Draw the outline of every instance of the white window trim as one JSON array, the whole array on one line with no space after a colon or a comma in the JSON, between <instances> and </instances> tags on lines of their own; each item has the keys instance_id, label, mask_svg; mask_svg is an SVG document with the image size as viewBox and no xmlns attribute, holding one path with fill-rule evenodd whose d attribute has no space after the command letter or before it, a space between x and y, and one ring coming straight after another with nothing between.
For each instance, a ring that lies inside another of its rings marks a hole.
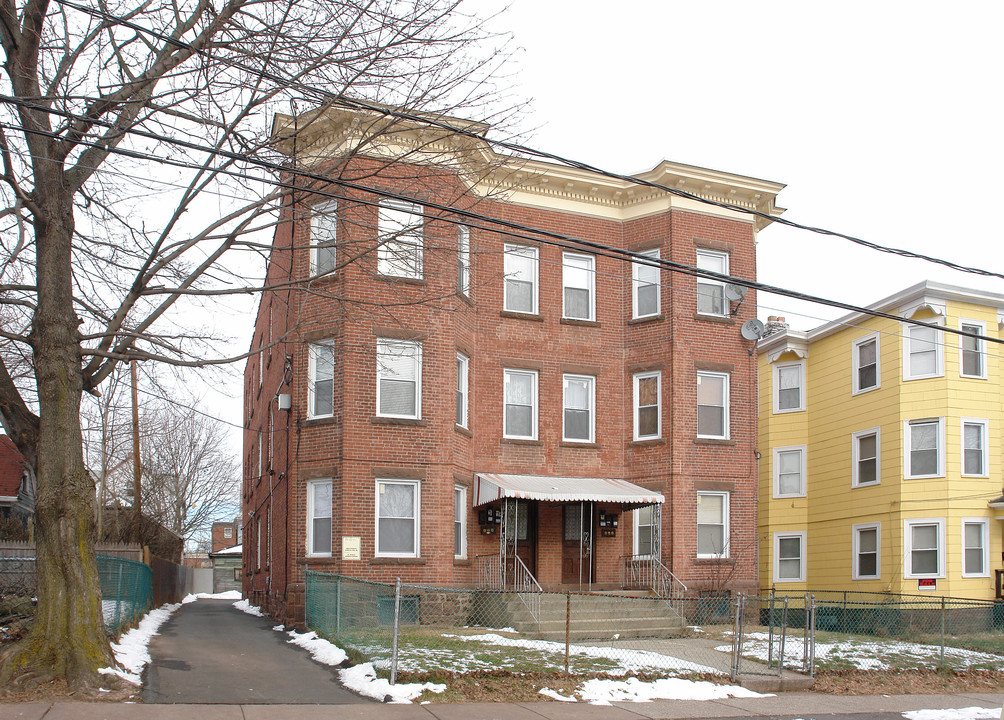
<instances>
[{"instance_id":1,"label":"white window trim","mask_svg":"<svg viewBox=\"0 0 1004 720\"><path fill-rule=\"evenodd\" d=\"M804 360L774 364L772 374L773 396L773 413L776 414L804 411L806 406L806 364ZM780 372L782 368L790 368L795 366L799 371L799 405L793 408L783 409L779 408L780 379Z\"/></svg>"},{"instance_id":2,"label":"white window trim","mask_svg":"<svg viewBox=\"0 0 1004 720\"><path fill-rule=\"evenodd\" d=\"M882 553L881 536L881 522L872 522L852 525L852 580L876 580L881 578L881 557ZM859 540L859 532L863 530L872 530L873 528L876 533L876 573L873 575L863 575L859 574L859 569L858 556L860 551Z\"/></svg>"},{"instance_id":3,"label":"white window trim","mask_svg":"<svg viewBox=\"0 0 1004 720\"><path fill-rule=\"evenodd\" d=\"M309 268L310 276L318 274L318 260L317 255L320 244L316 242L316 236L320 230L318 226L321 217L334 216L334 224L331 228L334 232L334 237L324 242L326 244L337 245L337 200L333 199L328 201L320 202L312 206L311 213L310 237Z\"/></svg>"},{"instance_id":4,"label":"white window trim","mask_svg":"<svg viewBox=\"0 0 1004 720\"><path fill-rule=\"evenodd\" d=\"M460 427L467 429L469 424L469 400L470 358L464 353L457 351L458 369L458 374L462 372L462 376L458 380L458 385L462 385L463 402L462 405L462 422L456 424Z\"/></svg>"},{"instance_id":5,"label":"white window trim","mask_svg":"<svg viewBox=\"0 0 1004 720\"><path fill-rule=\"evenodd\" d=\"M655 269L659 277L661 277L661 268L632 262L632 318L635 319L653 317L658 316L661 312L661 284L658 282L654 283L657 290L656 296L657 300L655 312L640 315L638 307L638 290L641 286L638 275L641 268L650 268ZM657 248L637 253L639 255L656 259L660 259L660 249Z\"/></svg>"},{"instance_id":6,"label":"white window trim","mask_svg":"<svg viewBox=\"0 0 1004 720\"><path fill-rule=\"evenodd\" d=\"M377 478L375 482L374 525L374 548L376 557L421 557L420 543L421 501L421 482L417 480L392 478ZM379 547L379 525L380 521L379 506L380 487L381 483L411 485L415 488L414 495L414 536L413 540L414 552L410 553L400 553L382 552Z\"/></svg>"},{"instance_id":7,"label":"white window trim","mask_svg":"<svg viewBox=\"0 0 1004 720\"><path fill-rule=\"evenodd\" d=\"M328 414L314 414L317 354L322 347L331 348L333 353L334 342L330 340L311 343L308 346L308 351L307 414L308 419L332 417L334 409L334 403L332 403L332 413Z\"/></svg>"},{"instance_id":8,"label":"white window trim","mask_svg":"<svg viewBox=\"0 0 1004 720\"><path fill-rule=\"evenodd\" d=\"M730 555L730 492L726 491L697 491L697 506L700 504L700 497L705 496L719 496L723 498L723 550L719 553L696 553L697 559L728 559ZM700 521L695 522L695 549L696 551L697 538ZM695 521L698 520L699 508L695 506Z\"/></svg>"},{"instance_id":9,"label":"white window trim","mask_svg":"<svg viewBox=\"0 0 1004 720\"><path fill-rule=\"evenodd\" d=\"M596 258L592 255L577 253L564 252L562 267L562 318L591 322L596 320L596 281ZM565 275L568 266L567 259L588 260L589 267L586 271L588 275L588 283L587 290L589 294L588 312L587 317L582 318L569 316L565 303L565 295L564 291L567 286Z\"/></svg>"},{"instance_id":10,"label":"white window trim","mask_svg":"<svg viewBox=\"0 0 1004 720\"><path fill-rule=\"evenodd\" d=\"M421 280L424 276L424 227L425 219L423 206L417 204L398 200L384 200L378 207L378 232L380 239L377 255L377 266L378 274L388 277L402 277ZM383 237L383 219L379 212L385 209L411 214L419 220L414 231L416 237L412 241L410 233L400 233L396 236L388 237ZM415 254L414 272L398 273L385 271L392 268L386 268L386 263L393 263L395 259L388 250L388 244L394 245L399 243L413 246Z\"/></svg>"},{"instance_id":11,"label":"white window trim","mask_svg":"<svg viewBox=\"0 0 1004 720\"><path fill-rule=\"evenodd\" d=\"M539 373L535 370L529 370L518 368L504 368L503 373L503 419L503 437L509 439L536 440L538 433L539 399L538 395L539 381ZM532 376L532 406L531 435L527 436L510 434L506 425L507 415L505 411L507 404L505 385L505 377L510 374L523 374Z\"/></svg>"},{"instance_id":12,"label":"white window trim","mask_svg":"<svg viewBox=\"0 0 1004 720\"><path fill-rule=\"evenodd\" d=\"M503 311L534 315L539 313L539 251L537 247L528 245L522 245L514 243L504 243L503 262L504 268L503 279ZM505 259L511 255L514 257L522 257L514 253L523 250L528 250L532 252L533 264L533 299L531 311L521 310L515 310L509 307L507 302L508 296L505 289L506 274L505 269Z\"/></svg>"},{"instance_id":13,"label":"white window trim","mask_svg":"<svg viewBox=\"0 0 1004 720\"><path fill-rule=\"evenodd\" d=\"M911 373L911 359L910 355L911 341L911 329L919 326L912 323L903 322L902 326L903 342L903 380L907 381L931 378L944 376L944 339L943 334L936 331L934 344L936 361L936 368L934 373L922 374L915 375ZM943 318L937 317L924 320L927 325L938 327L944 327Z\"/></svg>"},{"instance_id":14,"label":"white window trim","mask_svg":"<svg viewBox=\"0 0 1004 720\"><path fill-rule=\"evenodd\" d=\"M320 478L307 481L307 520L306 543L306 555L310 557L328 557L332 556L332 552L317 553L314 550L313 522L315 514L314 501L314 486L320 484L328 484L332 486L331 491L333 498L333 482L331 478ZM334 534L332 529L332 551L334 543ZM329 520L333 522L333 517L329 515ZM329 509L329 513L333 511Z\"/></svg>"},{"instance_id":15,"label":"white window trim","mask_svg":"<svg viewBox=\"0 0 1004 720\"><path fill-rule=\"evenodd\" d=\"M390 338L377 338L376 368L376 417L382 417L406 419L421 419L422 415L422 357L423 347L420 341L399 340ZM385 413L381 412L381 393L380 388L383 375L380 365L381 348L383 344L408 345L414 349L415 375L415 411L414 415Z\"/></svg>"},{"instance_id":16,"label":"white window trim","mask_svg":"<svg viewBox=\"0 0 1004 720\"><path fill-rule=\"evenodd\" d=\"M857 395L879 389L881 386L881 350L880 337L879 333L875 332L855 340L852 345L852 395ZM860 388L859 383L859 354L858 347L871 341L875 341L876 359L876 381L875 385L864 388Z\"/></svg>"},{"instance_id":17,"label":"white window trim","mask_svg":"<svg viewBox=\"0 0 1004 720\"><path fill-rule=\"evenodd\" d=\"M789 446L777 447L773 449L772 458L773 482L773 498L805 497L807 485L807 445L797 445L795 446ZM780 454L788 452L799 452L800 491L796 493L790 493L782 494L780 491Z\"/></svg>"},{"instance_id":18,"label":"white window trim","mask_svg":"<svg viewBox=\"0 0 1004 720\"><path fill-rule=\"evenodd\" d=\"M460 554L456 554L456 547L454 547L454 558L459 559L466 559L468 546L467 537L467 487L457 484L454 487L454 501L456 504L456 493L459 492L461 496L461 515L460 519L461 531L461 550ZM458 524L456 516L454 518L454 525Z\"/></svg>"},{"instance_id":19,"label":"white window trim","mask_svg":"<svg viewBox=\"0 0 1004 720\"><path fill-rule=\"evenodd\" d=\"M651 558L652 554L641 554L639 550L639 530L642 525L639 522L639 513L642 508L633 509L632 523L633 527L632 532L632 554L637 558ZM659 530L655 524L644 526L653 528L653 533Z\"/></svg>"},{"instance_id":20,"label":"white window trim","mask_svg":"<svg viewBox=\"0 0 1004 720\"><path fill-rule=\"evenodd\" d=\"M471 276L470 237L470 228L464 225L458 225L458 292L465 296L470 296Z\"/></svg>"},{"instance_id":21,"label":"white window trim","mask_svg":"<svg viewBox=\"0 0 1004 720\"><path fill-rule=\"evenodd\" d=\"M717 372L703 371L697 371L697 378L706 377L719 377L724 378L723 389L723 401L724 405L723 420L723 434L719 435L710 435L697 433L697 438L722 439L730 439L730 374ZM700 405L697 401L698 391L695 395L695 409Z\"/></svg>"},{"instance_id":22,"label":"white window trim","mask_svg":"<svg viewBox=\"0 0 1004 720\"><path fill-rule=\"evenodd\" d=\"M662 437L662 400L661 371L646 372L633 374L633 440L638 441L643 440L658 439ZM657 381L657 430L655 435L641 435L639 432L640 425L639 418L639 380L655 377Z\"/></svg>"},{"instance_id":23,"label":"white window trim","mask_svg":"<svg viewBox=\"0 0 1004 720\"><path fill-rule=\"evenodd\" d=\"M875 427L852 433L852 487L873 487L881 484L881 456L882 452L881 439L881 427ZM876 478L874 482L861 483L859 479L859 439L874 434L876 442Z\"/></svg>"},{"instance_id":24,"label":"white window trim","mask_svg":"<svg viewBox=\"0 0 1004 720\"><path fill-rule=\"evenodd\" d=\"M804 531L781 531L773 533L773 580L774 584L803 583L806 581L806 538L807 533ZM779 556L780 540L783 539L795 538L796 536L800 541L799 546L800 550L799 561L799 576L796 578L783 578L779 577Z\"/></svg>"},{"instance_id":25,"label":"white window trim","mask_svg":"<svg viewBox=\"0 0 1004 720\"><path fill-rule=\"evenodd\" d=\"M904 421L903 439L903 446L904 450L903 461L904 478L909 479L941 477L945 476L945 457L946 453L945 436L945 417L936 418L920 418ZM915 475L911 474L911 454L912 440L911 429L914 424L929 423L936 422L938 426L937 435L938 440L937 453L937 470L936 474Z\"/></svg>"},{"instance_id":26,"label":"white window trim","mask_svg":"<svg viewBox=\"0 0 1004 720\"><path fill-rule=\"evenodd\" d=\"M980 359L981 375L970 375L963 372L963 344L964 336L959 335L959 376L972 379L987 379L987 364L986 341L977 338ZM978 334L986 337L986 323L982 321L959 318L958 326L960 331L962 330L964 325L974 326L979 328Z\"/></svg>"},{"instance_id":27,"label":"white window trim","mask_svg":"<svg viewBox=\"0 0 1004 720\"><path fill-rule=\"evenodd\" d=\"M945 556L946 552L945 541L945 518L913 518L904 520L904 579L931 578L945 578ZM936 573L912 573L912 527L916 525L936 525L938 534L938 569Z\"/></svg>"},{"instance_id":28,"label":"white window trim","mask_svg":"<svg viewBox=\"0 0 1004 720\"><path fill-rule=\"evenodd\" d=\"M566 373L563 374L562 391L562 441L570 443L585 443L589 444L595 442L595 425L596 405L595 401L596 385L596 376ZM589 431L587 439L573 438L569 438L566 433L564 412L567 408L565 401L565 394L567 390L567 386L570 379L577 380L584 380L588 381L589 391Z\"/></svg>"},{"instance_id":29,"label":"white window trim","mask_svg":"<svg viewBox=\"0 0 1004 720\"><path fill-rule=\"evenodd\" d=\"M961 554L960 559L961 563L962 577L968 578L979 577L990 577L989 560L989 522L987 518L967 517L961 519ZM966 573L965 555L966 549L965 527L970 524L977 524L981 526L981 538L982 546L983 566L980 572L976 573Z\"/></svg>"},{"instance_id":30,"label":"white window trim","mask_svg":"<svg viewBox=\"0 0 1004 720\"><path fill-rule=\"evenodd\" d=\"M978 418L962 417L960 420L960 475L963 477L989 477L989 420L985 418ZM978 474L970 474L965 472L965 425L982 425L982 466L983 472Z\"/></svg>"},{"instance_id":31,"label":"white window trim","mask_svg":"<svg viewBox=\"0 0 1004 720\"><path fill-rule=\"evenodd\" d=\"M709 278L698 276L696 277L695 294L695 306L697 299L697 286L703 284L721 287L723 299L723 313L702 312L699 308L695 309L698 314L715 317L727 317L730 313L730 302L724 295L726 282ZM695 254L695 266L699 267L701 255L719 257L723 259L723 270L721 274L726 275L730 275L730 260L729 253L699 248Z\"/></svg>"}]
</instances>

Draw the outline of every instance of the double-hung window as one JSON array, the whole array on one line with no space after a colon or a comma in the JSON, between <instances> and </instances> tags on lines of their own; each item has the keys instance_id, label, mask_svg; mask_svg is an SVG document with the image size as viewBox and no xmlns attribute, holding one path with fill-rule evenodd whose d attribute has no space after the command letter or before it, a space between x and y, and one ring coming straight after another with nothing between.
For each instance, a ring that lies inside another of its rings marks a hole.
<instances>
[{"instance_id":1,"label":"double-hung window","mask_svg":"<svg viewBox=\"0 0 1004 720\"><path fill-rule=\"evenodd\" d=\"M381 203L378 215L378 230L380 243L378 253L378 273L382 275L418 279L423 278L424 215L420 206L411 203L389 200Z\"/></svg>"},{"instance_id":2,"label":"double-hung window","mask_svg":"<svg viewBox=\"0 0 1004 720\"><path fill-rule=\"evenodd\" d=\"M879 337L876 333L854 341L852 352L853 387L852 392L856 394L880 387L879 343Z\"/></svg>"},{"instance_id":3,"label":"double-hung window","mask_svg":"<svg viewBox=\"0 0 1004 720\"><path fill-rule=\"evenodd\" d=\"M943 518L925 518L904 520L905 558L905 578L944 577L945 522Z\"/></svg>"},{"instance_id":4,"label":"double-hung window","mask_svg":"<svg viewBox=\"0 0 1004 720\"><path fill-rule=\"evenodd\" d=\"M650 505L634 510L633 555L647 557L652 556L654 548L654 540L659 530L656 525L659 514L654 506Z\"/></svg>"},{"instance_id":5,"label":"double-hung window","mask_svg":"<svg viewBox=\"0 0 1004 720\"><path fill-rule=\"evenodd\" d=\"M564 374L563 379L563 440L567 442L577 442L590 443L594 442L595 408L595 376Z\"/></svg>"},{"instance_id":6,"label":"double-hung window","mask_svg":"<svg viewBox=\"0 0 1004 720\"><path fill-rule=\"evenodd\" d=\"M464 428L468 428L468 407L469 385L469 358L462 353L457 352L457 359L456 402L456 416L455 421L457 425Z\"/></svg>"},{"instance_id":7,"label":"double-hung window","mask_svg":"<svg viewBox=\"0 0 1004 720\"><path fill-rule=\"evenodd\" d=\"M590 321L595 320L595 260L593 256L565 252L563 256L563 317L570 319Z\"/></svg>"},{"instance_id":8,"label":"double-hung window","mask_svg":"<svg viewBox=\"0 0 1004 720\"><path fill-rule=\"evenodd\" d=\"M988 546L989 532L988 521L984 518L962 518L963 577L984 577L989 576L988 559Z\"/></svg>"},{"instance_id":9,"label":"double-hung window","mask_svg":"<svg viewBox=\"0 0 1004 720\"><path fill-rule=\"evenodd\" d=\"M697 312L701 314L726 316L729 310L725 296L725 281L707 278L697 277ZM729 275L729 257L727 253L704 250L698 250L696 256L698 269L711 271L723 275Z\"/></svg>"},{"instance_id":10,"label":"double-hung window","mask_svg":"<svg viewBox=\"0 0 1004 720\"><path fill-rule=\"evenodd\" d=\"M961 418L962 436L962 475L969 476L984 477L988 475L988 419Z\"/></svg>"},{"instance_id":11,"label":"double-hung window","mask_svg":"<svg viewBox=\"0 0 1004 720\"><path fill-rule=\"evenodd\" d=\"M773 455L774 498L790 497L800 497L806 495L806 445L774 448Z\"/></svg>"},{"instance_id":12,"label":"double-hung window","mask_svg":"<svg viewBox=\"0 0 1004 720\"><path fill-rule=\"evenodd\" d=\"M508 244L504 245L504 274L505 278L504 297L504 310L508 311L533 314L537 314L538 252L536 247Z\"/></svg>"},{"instance_id":13,"label":"double-hung window","mask_svg":"<svg viewBox=\"0 0 1004 720\"><path fill-rule=\"evenodd\" d=\"M421 415L421 404L422 346L420 342L380 338L377 342L377 380L376 399L378 416L411 419L419 419Z\"/></svg>"},{"instance_id":14,"label":"double-hung window","mask_svg":"<svg viewBox=\"0 0 1004 720\"><path fill-rule=\"evenodd\" d=\"M454 558L465 558L467 554L466 539L466 487L458 485L454 487Z\"/></svg>"},{"instance_id":15,"label":"double-hung window","mask_svg":"<svg viewBox=\"0 0 1004 720\"><path fill-rule=\"evenodd\" d=\"M309 480L307 486L307 554L313 556L330 556L332 552L332 481L329 479Z\"/></svg>"},{"instance_id":16,"label":"double-hung window","mask_svg":"<svg viewBox=\"0 0 1004 720\"><path fill-rule=\"evenodd\" d=\"M729 438L729 375L724 373L710 372L697 372L697 437L725 439Z\"/></svg>"},{"instance_id":17,"label":"double-hung window","mask_svg":"<svg viewBox=\"0 0 1004 720\"><path fill-rule=\"evenodd\" d=\"M336 268L337 209L337 202L332 200L313 205L312 210L310 236L310 272L311 276L328 274Z\"/></svg>"},{"instance_id":18,"label":"double-hung window","mask_svg":"<svg viewBox=\"0 0 1004 720\"><path fill-rule=\"evenodd\" d=\"M637 373L633 377L634 413L634 440L656 439L661 437L661 372L653 372Z\"/></svg>"},{"instance_id":19,"label":"double-hung window","mask_svg":"<svg viewBox=\"0 0 1004 720\"><path fill-rule=\"evenodd\" d=\"M334 371L334 347L333 342L312 343L308 347L308 418L332 417L333 413Z\"/></svg>"},{"instance_id":20,"label":"double-hung window","mask_svg":"<svg viewBox=\"0 0 1004 720\"><path fill-rule=\"evenodd\" d=\"M880 562L881 534L881 528L880 523L866 523L852 526L852 537L852 580L877 579L881 576Z\"/></svg>"},{"instance_id":21,"label":"double-hung window","mask_svg":"<svg viewBox=\"0 0 1004 720\"><path fill-rule=\"evenodd\" d=\"M944 418L926 419L905 422L906 454L905 458L906 478L926 477L936 477L944 475Z\"/></svg>"},{"instance_id":22,"label":"double-hung window","mask_svg":"<svg viewBox=\"0 0 1004 720\"><path fill-rule=\"evenodd\" d=\"M471 270L470 247L470 230L466 225L457 225L458 233L458 269L457 288L458 292L466 296L470 294Z\"/></svg>"},{"instance_id":23,"label":"double-hung window","mask_svg":"<svg viewBox=\"0 0 1004 720\"><path fill-rule=\"evenodd\" d=\"M801 411L805 409L805 361L773 365L774 413Z\"/></svg>"},{"instance_id":24,"label":"double-hung window","mask_svg":"<svg viewBox=\"0 0 1004 720\"><path fill-rule=\"evenodd\" d=\"M729 558L729 492L721 492L699 491L697 495L697 558Z\"/></svg>"},{"instance_id":25,"label":"double-hung window","mask_svg":"<svg viewBox=\"0 0 1004 720\"><path fill-rule=\"evenodd\" d=\"M880 463L880 427L852 433L852 486L857 487L878 484L881 478Z\"/></svg>"},{"instance_id":26,"label":"double-hung window","mask_svg":"<svg viewBox=\"0 0 1004 720\"><path fill-rule=\"evenodd\" d=\"M939 376L943 374L943 349L941 331L938 327L927 325L904 324L904 345L905 349L904 380L919 379Z\"/></svg>"},{"instance_id":27,"label":"double-hung window","mask_svg":"<svg viewBox=\"0 0 1004 720\"><path fill-rule=\"evenodd\" d=\"M660 311L660 270L658 266L636 262L632 264L632 318L648 317L658 315ZM657 248L637 254L658 260L661 252Z\"/></svg>"},{"instance_id":28,"label":"double-hung window","mask_svg":"<svg viewBox=\"0 0 1004 720\"><path fill-rule=\"evenodd\" d=\"M503 437L518 439L537 439L537 394L538 372L527 370L504 369L504 397L505 401Z\"/></svg>"},{"instance_id":29,"label":"double-hung window","mask_svg":"<svg viewBox=\"0 0 1004 720\"><path fill-rule=\"evenodd\" d=\"M415 557L419 556L420 482L412 480L384 479L376 481L376 556Z\"/></svg>"},{"instance_id":30,"label":"double-hung window","mask_svg":"<svg viewBox=\"0 0 1004 720\"><path fill-rule=\"evenodd\" d=\"M773 545L774 549L774 583L804 582L806 577L805 568L805 554L806 532L775 532Z\"/></svg>"},{"instance_id":31,"label":"double-hung window","mask_svg":"<svg viewBox=\"0 0 1004 720\"><path fill-rule=\"evenodd\" d=\"M979 336L985 335L986 326L983 322L962 320L960 324L960 329L965 334L960 336L960 375L964 377L977 378L987 378L986 371L984 342Z\"/></svg>"}]
</instances>

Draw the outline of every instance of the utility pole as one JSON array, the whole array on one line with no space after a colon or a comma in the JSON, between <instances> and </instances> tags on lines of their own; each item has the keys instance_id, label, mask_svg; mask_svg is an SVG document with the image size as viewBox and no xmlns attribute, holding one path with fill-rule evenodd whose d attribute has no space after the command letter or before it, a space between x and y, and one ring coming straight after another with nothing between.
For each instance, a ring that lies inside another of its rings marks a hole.
<instances>
[{"instance_id":1,"label":"utility pole","mask_svg":"<svg viewBox=\"0 0 1004 720\"><path fill-rule=\"evenodd\" d=\"M138 394L137 366L136 361L132 360L130 364L131 378L132 420L133 448L133 516L134 540L139 541L141 523L141 476Z\"/></svg>"}]
</instances>

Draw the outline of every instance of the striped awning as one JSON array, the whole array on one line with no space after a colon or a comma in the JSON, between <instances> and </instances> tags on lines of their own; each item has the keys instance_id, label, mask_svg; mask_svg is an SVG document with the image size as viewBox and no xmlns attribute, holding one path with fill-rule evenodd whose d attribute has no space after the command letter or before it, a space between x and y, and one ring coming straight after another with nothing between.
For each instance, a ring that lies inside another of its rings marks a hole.
<instances>
[{"instance_id":1,"label":"striped awning","mask_svg":"<svg viewBox=\"0 0 1004 720\"><path fill-rule=\"evenodd\" d=\"M665 499L661 493L644 488L621 479L499 474L493 473L477 473L475 477L474 498L473 506L477 507L506 498L533 500L548 502L607 502L638 506L643 506L664 503Z\"/></svg>"}]
</instances>

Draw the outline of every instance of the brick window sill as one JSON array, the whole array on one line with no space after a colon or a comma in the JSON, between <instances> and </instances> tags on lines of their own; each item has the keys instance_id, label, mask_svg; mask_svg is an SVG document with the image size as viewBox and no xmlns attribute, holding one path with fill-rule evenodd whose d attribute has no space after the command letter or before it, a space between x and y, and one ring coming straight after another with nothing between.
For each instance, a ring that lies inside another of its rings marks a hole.
<instances>
[{"instance_id":1,"label":"brick window sill","mask_svg":"<svg viewBox=\"0 0 1004 720\"><path fill-rule=\"evenodd\" d=\"M457 291L456 296L461 300L473 308L474 303L469 294L465 293L461 291Z\"/></svg>"},{"instance_id":2,"label":"brick window sill","mask_svg":"<svg viewBox=\"0 0 1004 720\"><path fill-rule=\"evenodd\" d=\"M394 557L375 557L370 559L369 564L374 565L401 566L411 566L426 565L428 561L424 558Z\"/></svg>"},{"instance_id":3,"label":"brick window sill","mask_svg":"<svg viewBox=\"0 0 1004 720\"><path fill-rule=\"evenodd\" d=\"M539 314L502 310L500 313L500 317L513 319L526 320L537 322L543 322L543 317Z\"/></svg>"},{"instance_id":4,"label":"brick window sill","mask_svg":"<svg viewBox=\"0 0 1004 720\"><path fill-rule=\"evenodd\" d=\"M601 325L598 321L569 318L561 318L559 322L564 325L583 327L601 327Z\"/></svg>"},{"instance_id":5,"label":"brick window sill","mask_svg":"<svg viewBox=\"0 0 1004 720\"><path fill-rule=\"evenodd\" d=\"M334 424L337 419L333 416L326 417L310 418L304 421L304 425L307 427Z\"/></svg>"},{"instance_id":6,"label":"brick window sill","mask_svg":"<svg viewBox=\"0 0 1004 720\"><path fill-rule=\"evenodd\" d=\"M473 438L473 434L471 430L462 426L455 424L454 429L456 433L464 436L469 438Z\"/></svg>"},{"instance_id":7,"label":"brick window sill","mask_svg":"<svg viewBox=\"0 0 1004 720\"><path fill-rule=\"evenodd\" d=\"M563 441L559 443L559 447L568 448L593 449L600 449L600 445L598 443L580 442Z\"/></svg>"},{"instance_id":8,"label":"brick window sill","mask_svg":"<svg viewBox=\"0 0 1004 720\"><path fill-rule=\"evenodd\" d=\"M502 438L500 442L502 444L529 446L542 446L543 442L539 440L514 438Z\"/></svg>"},{"instance_id":9,"label":"brick window sill","mask_svg":"<svg viewBox=\"0 0 1004 720\"><path fill-rule=\"evenodd\" d=\"M735 325L736 321L730 316L722 316L699 313L694 313L694 319L700 321L729 325Z\"/></svg>"},{"instance_id":10,"label":"brick window sill","mask_svg":"<svg viewBox=\"0 0 1004 720\"><path fill-rule=\"evenodd\" d=\"M370 419L371 424L380 425L413 426L411 427L424 427L428 425L427 421L422 419L400 418L393 418L387 417L375 416Z\"/></svg>"},{"instance_id":11,"label":"brick window sill","mask_svg":"<svg viewBox=\"0 0 1004 720\"><path fill-rule=\"evenodd\" d=\"M651 438L653 439L635 440L628 443L629 447L643 447L665 445L667 441L665 438Z\"/></svg>"},{"instance_id":12,"label":"brick window sill","mask_svg":"<svg viewBox=\"0 0 1004 720\"><path fill-rule=\"evenodd\" d=\"M374 279L384 282L411 285L420 286L424 286L428 285L428 281L423 278L414 278L401 276L383 275L377 274Z\"/></svg>"},{"instance_id":13,"label":"brick window sill","mask_svg":"<svg viewBox=\"0 0 1004 720\"><path fill-rule=\"evenodd\" d=\"M694 438L694 445L720 446L723 447L734 447L738 444L736 441L728 439L706 438Z\"/></svg>"},{"instance_id":14,"label":"brick window sill","mask_svg":"<svg viewBox=\"0 0 1004 720\"><path fill-rule=\"evenodd\" d=\"M664 314L660 313L659 314L630 319L627 321L627 325L638 325L651 322L663 321L665 318Z\"/></svg>"},{"instance_id":15,"label":"brick window sill","mask_svg":"<svg viewBox=\"0 0 1004 720\"><path fill-rule=\"evenodd\" d=\"M473 565L471 559L467 558L454 558L453 563L454 567L464 567Z\"/></svg>"},{"instance_id":16,"label":"brick window sill","mask_svg":"<svg viewBox=\"0 0 1004 720\"><path fill-rule=\"evenodd\" d=\"M735 559L731 558L696 558L693 563L698 566L731 566L735 565Z\"/></svg>"}]
</instances>

